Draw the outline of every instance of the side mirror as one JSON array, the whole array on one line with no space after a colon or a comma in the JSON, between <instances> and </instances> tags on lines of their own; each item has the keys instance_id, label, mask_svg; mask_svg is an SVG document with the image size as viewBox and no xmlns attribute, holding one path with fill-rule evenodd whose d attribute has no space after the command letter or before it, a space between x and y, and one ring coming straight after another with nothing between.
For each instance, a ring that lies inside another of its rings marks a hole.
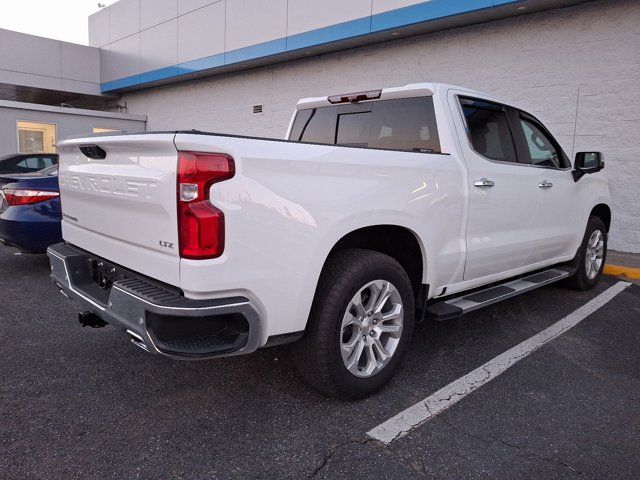
<instances>
[{"instance_id":1,"label":"side mirror","mask_svg":"<svg viewBox=\"0 0 640 480\"><path fill-rule=\"evenodd\" d=\"M573 176L576 183L583 175L595 173L601 171L604 167L604 155L600 152L577 152L575 158Z\"/></svg>"}]
</instances>

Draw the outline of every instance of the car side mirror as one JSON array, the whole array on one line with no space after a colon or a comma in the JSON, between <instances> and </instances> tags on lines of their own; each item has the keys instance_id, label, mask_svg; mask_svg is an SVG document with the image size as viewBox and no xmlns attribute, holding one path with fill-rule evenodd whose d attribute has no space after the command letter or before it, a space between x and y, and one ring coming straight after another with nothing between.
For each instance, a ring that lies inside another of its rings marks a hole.
<instances>
[{"instance_id":1,"label":"car side mirror","mask_svg":"<svg viewBox=\"0 0 640 480\"><path fill-rule=\"evenodd\" d=\"M592 174L601 171L604 167L604 155L600 152L577 152L575 158L573 176L576 183L584 174Z\"/></svg>"}]
</instances>

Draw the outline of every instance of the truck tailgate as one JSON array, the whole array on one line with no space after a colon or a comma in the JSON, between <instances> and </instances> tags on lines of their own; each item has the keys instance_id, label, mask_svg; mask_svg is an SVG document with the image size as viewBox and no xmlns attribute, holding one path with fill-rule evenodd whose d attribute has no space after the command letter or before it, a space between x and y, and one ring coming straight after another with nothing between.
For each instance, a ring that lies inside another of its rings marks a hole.
<instances>
[{"instance_id":1,"label":"truck tailgate","mask_svg":"<svg viewBox=\"0 0 640 480\"><path fill-rule=\"evenodd\" d=\"M173 133L162 133L84 138L62 142L58 149L60 154L59 177L63 218L62 223L63 236L66 241L111 261L170 284L179 285L180 260L178 246L176 183L177 155ZM105 159L90 153L87 157L79 147L97 146L106 153Z\"/></svg>"}]
</instances>

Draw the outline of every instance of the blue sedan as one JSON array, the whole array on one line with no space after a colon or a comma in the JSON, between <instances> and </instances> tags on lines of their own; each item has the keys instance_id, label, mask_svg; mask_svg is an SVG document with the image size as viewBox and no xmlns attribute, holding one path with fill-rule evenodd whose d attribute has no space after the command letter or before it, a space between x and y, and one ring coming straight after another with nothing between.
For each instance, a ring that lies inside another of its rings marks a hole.
<instances>
[{"instance_id":1,"label":"blue sedan","mask_svg":"<svg viewBox=\"0 0 640 480\"><path fill-rule=\"evenodd\" d=\"M45 252L48 246L62 241L61 230L61 213L58 184L57 165L36 173L24 174L0 174L0 243L18 248L22 251L36 253Z\"/></svg>"}]
</instances>

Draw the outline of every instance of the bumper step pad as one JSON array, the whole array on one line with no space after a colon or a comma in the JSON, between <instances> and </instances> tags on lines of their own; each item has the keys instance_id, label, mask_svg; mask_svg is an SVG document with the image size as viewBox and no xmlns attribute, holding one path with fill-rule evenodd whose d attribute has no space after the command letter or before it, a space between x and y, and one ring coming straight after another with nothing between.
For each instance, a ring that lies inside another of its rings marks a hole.
<instances>
[{"instance_id":1,"label":"bumper step pad","mask_svg":"<svg viewBox=\"0 0 640 480\"><path fill-rule=\"evenodd\" d=\"M129 279L119 280L114 283L113 287L127 293L152 305L160 305L165 308L183 308L187 309L202 308L212 308L229 304L238 303L246 303L246 299L242 297L229 297L222 300L194 300L188 299L178 293L176 290L159 285L142 278L127 278Z\"/></svg>"}]
</instances>

